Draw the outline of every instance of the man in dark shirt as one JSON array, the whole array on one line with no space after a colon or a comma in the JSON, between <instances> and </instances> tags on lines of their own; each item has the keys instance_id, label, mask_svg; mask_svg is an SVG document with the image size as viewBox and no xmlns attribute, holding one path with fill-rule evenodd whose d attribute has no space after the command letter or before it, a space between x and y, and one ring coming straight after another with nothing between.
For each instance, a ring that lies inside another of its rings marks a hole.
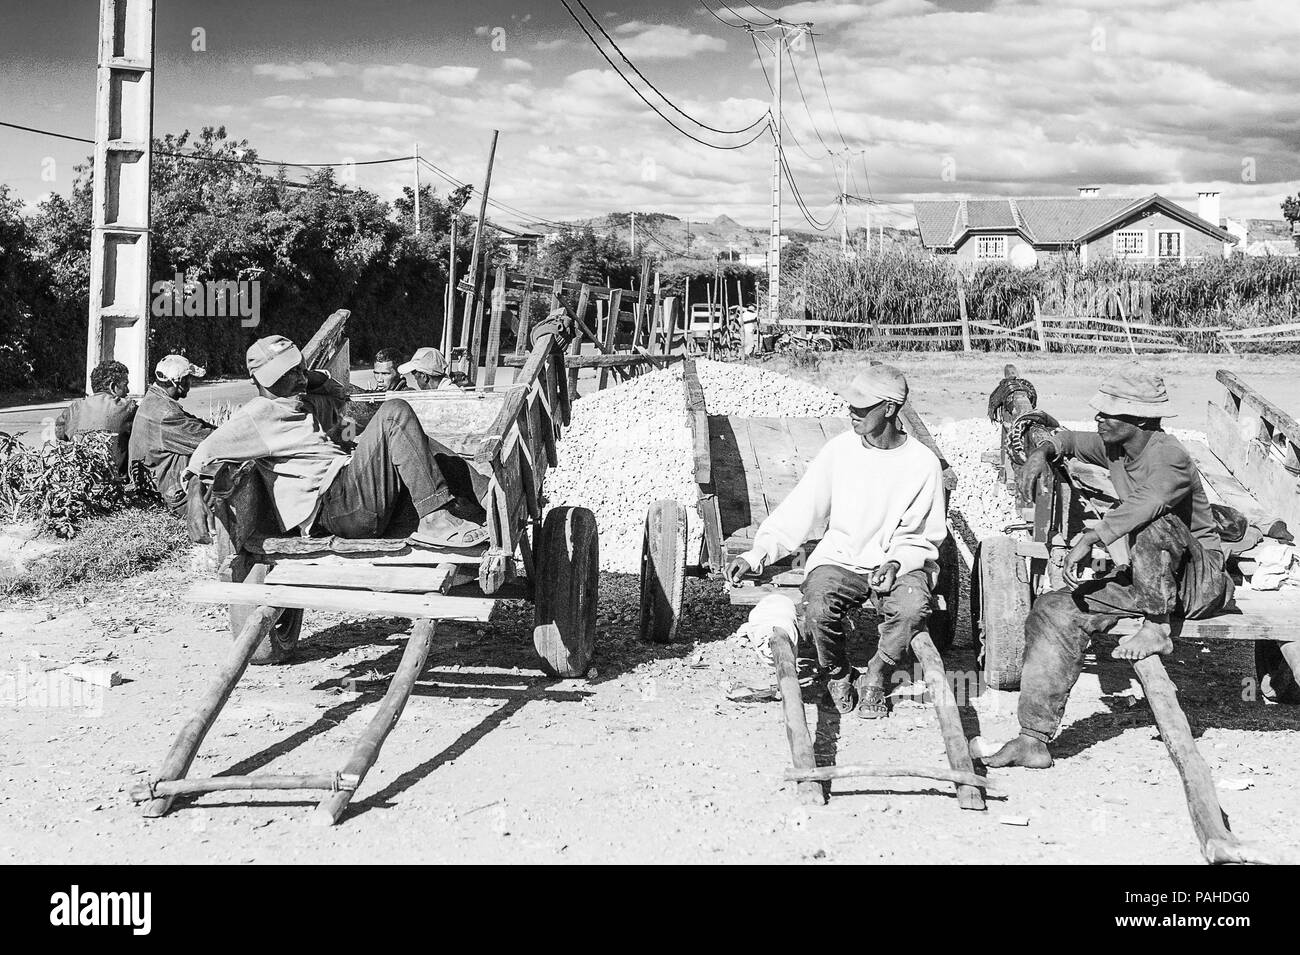
<instances>
[{"instance_id":1,"label":"man in dark shirt","mask_svg":"<svg viewBox=\"0 0 1300 955\"><path fill-rule=\"evenodd\" d=\"M990 766L1049 767L1053 761L1047 745L1057 731L1068 696L1081 672L1083 656L1094 634L1110 631L1121 618L1143 617L1139 631L1122 639L1111 655L1118 659L1135 660L1172 651L1171 619L1201 618L1220 612L1230 604L1234 587L1225 569L1225 556L1199 473L1179 440L1161 430L1161 419L1170 416L1164 382L1158 374L1134 362L1104 380L1090 404L1096 411L1097 434L1062 430L1028 457L1021 473L1021 490L1031 498L1039 477L1048 477L1051 459L1073 457L1108 469L1120 502L1095 527L1079 535L1065 561L1064 576L1069 587L1038 597L1025 624L1026 647L1019 705L1020 735L984 761ZM1108 545L1123 539L1129 544L1129 565L1110 577L1080 581L1077 565L1089 559L1094 544Z\"/></svg>"},{"instance_id":2,"label":"man in dark shirt","mask_svg":"<svg viewBox=\"0 0 1300 955\"><path fill-rule=\"evenodd\" d=\"M410 390L406 381L398 367L401 362L400 354L393 348L384 348L377 351L372 366L372 373L373 377L372 390L377 391L401 391Z\"/></svg>"},{"instance_id":3,"label":"man in dark shirt","mask_svg":"<svg viewBox=\"0 0 1300 955\"><path fill-rule=\"evenodd\" d=\"M128 444L137 408L136 402L127 397L129 390L129 371L125 365L116 361L105 361L97 365L90 373L91 395L75 400L55 420L55 435L59 441L70 441L74 434L95 431L107 431L115 436L112 452L118 471L125 474L128 457Z\"/></svg>"},{"instance_id":4,"label":"man in dark shirt","mask_svg":"<svg viewBox=\"0 0 1300 955\"><path fill-rule=\"evenodd\" d=\"M147 470L158 493L168 507L178 511L185 503L185 485L182 475L195 449L216 427L185 411L179 402L189 394L193 379L205 377L205 370L192 364L189 359L179 355L168 355L159 361L155 370L155 380L141 400L129 446L129 456L133 470L138 465Z\"/></svg>"}]
</instances>

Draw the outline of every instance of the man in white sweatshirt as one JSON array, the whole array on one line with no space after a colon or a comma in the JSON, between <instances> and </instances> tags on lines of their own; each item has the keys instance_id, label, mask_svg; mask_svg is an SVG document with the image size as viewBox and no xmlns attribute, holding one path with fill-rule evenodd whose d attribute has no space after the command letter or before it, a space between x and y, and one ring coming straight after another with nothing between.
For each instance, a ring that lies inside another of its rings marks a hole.
<instances>
[{"instance_id":1,"label":"man in white sweatshirt","mask_svg":"<svg viewBox=\"0 0 1300 955\"><path fill-rule=\"evenodd\" d=\"M726 575L734 583L787 555L818 535L822 538L807 560L800 619L804 634L810 634L828 681L823 704L845 714L857 709L860 716L874 718L886 715L889 671L909 655L911 639L927 627L938 570L938 548L947 534L941 464L935 454L900 428L898 416L909 391L903 373L888 365L873 365L858 375L840 394L849 403L852 429L827 442L792 492L758 528L752 549L729 564ZM847 662L844 617L871 600L879 618L879 646L862 674Z\"/></svg>"}]
</instances>

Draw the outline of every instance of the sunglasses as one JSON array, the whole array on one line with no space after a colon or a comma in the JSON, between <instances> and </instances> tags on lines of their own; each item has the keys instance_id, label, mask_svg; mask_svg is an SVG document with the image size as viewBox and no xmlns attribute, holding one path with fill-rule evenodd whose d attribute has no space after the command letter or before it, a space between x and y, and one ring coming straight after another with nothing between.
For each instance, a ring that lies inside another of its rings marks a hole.
<instances>
[{"instance_id":1,"label":"sunglasses","mask_svg":"<svg viewBox=\"0 0 1300 955\"><path fill-rule=\"evenodd\" d=\"M877 408L878 408L889 402L887 399L866 407L861 407L849 406L849 413L851 417L860 418L865 417Z\"/></svg>"}]
</instances>

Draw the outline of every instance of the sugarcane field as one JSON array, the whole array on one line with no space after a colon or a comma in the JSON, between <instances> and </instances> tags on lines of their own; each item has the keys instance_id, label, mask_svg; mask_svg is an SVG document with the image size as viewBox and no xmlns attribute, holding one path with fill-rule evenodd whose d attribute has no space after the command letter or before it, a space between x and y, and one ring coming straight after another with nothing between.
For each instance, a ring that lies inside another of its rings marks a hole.
<instances>
[{"instance_id":1,"label":"sugarcane field","mask_svg":"<svg viewBox=\"0 0 1300 955\"><path fill-rule=\"evenodd\" d=\"M1113 876L1081 884L1078 931L1103 936L1137 927L1283 929L1288 916L1268 866L1300 863L1300 164L1284 132L1296 105L1272 94L1299 76L1281 5L1255 0L1209 8L946 3L644 4L622 11L581 2L379 5L360 21L350 6L140 0L56 1L10 16L0 35L0 863L43 869L9 902L16 922L175 938L212 911L155 865L696 864L1110 866ZM952 902L1059 931L1025 867L1004 886ZM891 883L883 898L924 925L936 893L925 874ZM1147 109L1194 74L1205 95L1195 110ZM417 898L401 881L360 887L351 908ZM1246 48L1277 65L1269 81L1231 67ZM1204 58L1194 69L1174 47L1195 40ZM312 940L285 921L264 937Z\"/></svg>"}]
</instances>

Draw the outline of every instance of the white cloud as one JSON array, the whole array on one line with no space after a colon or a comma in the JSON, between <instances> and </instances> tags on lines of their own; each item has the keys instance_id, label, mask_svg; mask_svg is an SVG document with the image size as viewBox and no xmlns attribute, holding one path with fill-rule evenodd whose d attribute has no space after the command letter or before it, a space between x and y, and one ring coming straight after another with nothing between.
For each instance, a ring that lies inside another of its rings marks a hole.
<instances>
[{"instance_id":1,"label":"white cloud","mask_svg":"<svg viewBox=\"0 0 1300 955\"><path fill-rule=\"evenodd\" d=\"M452 87L463 87L472 84L477 78L480 71L478 67L452 66L427 67L409 64L371 66L362 70L362 79L368 88L393 80L430 84Z\"/></svg>"},{"instance_id":2,"label":"white cloud","mask_svg":"<svg viewBox=\"0 0 1300 955\"><path fill-rule=\"evenodd\" d=\"M506 71L515 72L531 72L533 68L532 64L526 60L518 58L507 58L502 65Z\"/></svg>"},{"instance_id":3,"label":"white cloud","mask_svg":"<svg viewBox=\"0 0 1300 955\"><path fill-rule=\"evenodd\" d=\"M329 98L298 96L290 96L281 94L262 98L259 102L260 105L273 110L306 110L341 117L365 118L377 116L392 117L431 117L435 115L434 110L427 105L343 97Z\"/></svg>"},{"instance_id":4,"label":"white cloud","mask_svg":"<svg viewBox=\"0 0 1300 955\"><path fill-rule=\"evenodd\" d=\"M348 63L330 64L319 61L305 61L296 63L263 63L254 65L252 71L255 76L268 76L279 81L301 81L324 78L332 78L355 73L356 67Z\"/></svg>"},{"instance_id":5,"label":"white cloud","mask_svg":"<svg viewBox=\"0 0 1300 955\"><path fill-rule=\"evenodd\" d=\"M727 47L726 41L719 37L695 32L679 26L664 24L652 24L634 20L618 26L613 32L628 39L619 41L619 45L628 57L646 59L685 59L702 53L726 51Z\"/></svg>"}]
</instances>

